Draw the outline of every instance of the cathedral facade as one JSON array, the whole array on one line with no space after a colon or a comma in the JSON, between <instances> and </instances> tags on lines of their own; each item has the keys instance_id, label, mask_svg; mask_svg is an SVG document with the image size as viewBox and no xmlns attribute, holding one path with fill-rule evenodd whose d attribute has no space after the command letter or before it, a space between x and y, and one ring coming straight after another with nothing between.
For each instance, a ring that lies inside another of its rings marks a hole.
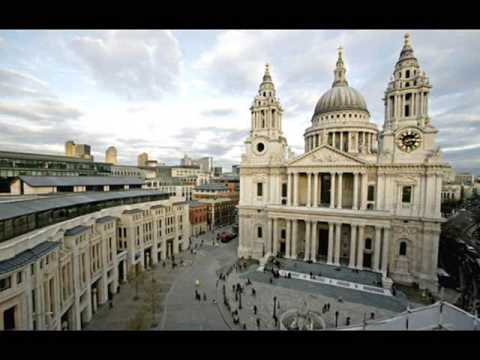
<instances>
[{"instance_id":1,"label":"cathedral facade","mask_svg":"<svg viewBox=\"0 0 480 360\"><path fill-rule=\"evenodd\" d=\"M431 87L428 77L421 69L411 47L410 36L406 33L403 47L383 99L385 107L384 125L381 131L371 121L365 100L359 92L348 85L342 52L340 48L332 87L322 95L315 107L310 126L304 131L305 153L296 157L290 150L282 130L282 109L267 65L259 91L251 107L251 131L245 142L246 151L243 155L240 168L239 241L238 256L263 260L272 255L382 273L383 285L389 288L393 282L410 285L415 283L436 293L438 284L437 275L438 247L442 218L440 209L442 182L445 171L451 167L445 162L435 141L438 132L433 125L428 112Z\"/></svg>"}]
</instances>

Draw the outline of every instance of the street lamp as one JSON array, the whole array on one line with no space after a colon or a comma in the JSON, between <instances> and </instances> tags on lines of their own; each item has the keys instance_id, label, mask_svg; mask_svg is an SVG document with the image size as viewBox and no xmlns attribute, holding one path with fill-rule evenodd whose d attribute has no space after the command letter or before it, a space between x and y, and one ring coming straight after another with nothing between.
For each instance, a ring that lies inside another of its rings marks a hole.
<instances>
[{"instance_id":1,"label":"street lamp","mask_svg":"<svg viewBox=\"0 0 480 360\"><path fill-rule=\"evenodd\" d=\"M241 291L239 291L239 309L241 310L242 309L242 305L241 300L242 299L241 296Z\"/></svg>"},{"instance_id":2,"label":"street lamp","mask_svg":"<svg viewBox=\"0 0 480 360\"><path fill-rule=\"evenodd\" d=\"M273 297L274 303L273 314L273 318L276 318L276 305L277 297L275 296Z\"/></svg>"}]
</instances>

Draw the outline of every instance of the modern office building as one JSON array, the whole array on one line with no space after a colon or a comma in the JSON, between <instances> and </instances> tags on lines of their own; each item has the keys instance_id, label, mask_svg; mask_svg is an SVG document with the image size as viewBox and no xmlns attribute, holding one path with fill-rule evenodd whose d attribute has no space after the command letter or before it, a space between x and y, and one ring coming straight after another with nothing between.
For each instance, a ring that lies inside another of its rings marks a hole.
<instances>
[{"instance_id":1,"label":"modern office building","mask_svg":"<svg viewBox=\"0 0 480 360\"><path fill-rule=\"evenodd\" d=\"M126 192L98 192L83 194L61 194L42 199L18 201L13 203L0 203L0 330L80 330L90 321L100 305L105 303L110 295L117 293L119 286L127 280L127 273L131 272L137 274L150 266L188 248L190 232L188 204L158 191L130 191Z\"/></svg>"},{"instance_id":2,"label":"modern office building","mask_svg":"<svg viewBox=\"0 0 480 360\"><path fill-rule=\"evenodd\" d=\"M110 146L106 151L105 159L105 163L109 163L113 165L117 165L118 161L117 156L117 150L114 146Z\"/></svg>"}]
</instances>

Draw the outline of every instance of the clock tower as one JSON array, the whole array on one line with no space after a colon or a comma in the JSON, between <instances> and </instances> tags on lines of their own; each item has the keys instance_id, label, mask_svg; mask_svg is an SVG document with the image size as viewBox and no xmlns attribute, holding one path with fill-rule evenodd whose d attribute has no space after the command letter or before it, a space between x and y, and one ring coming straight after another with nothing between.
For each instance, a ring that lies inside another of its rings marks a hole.
<instances>
[{"instance_id":1,"label":"clock tower","mask_svg":"<svg viewBox=\"0 0 480 360\"><path fill-rule=\"evenodd\" d=\"M404 44L390 81L386 90L384 99L385 111L384 127L380 137L380 155L382 160L389 162L422 162L428 157L439 152L435 143L436 135L438 131L432 126L428 111L430 92L432 87L426 74L421 69L411 46L410 34L404 34Z\"/></svg>"},{"instance_id":2,"label":"clock tower","mask_svg":"<svg viewBox=\"0 0 480 360\"><path fill-rule=\"evenodd\" d=\"M282 116L283 110L276 96L276 90L270 74L268 63L265 68L265 73L257 94L250 109L251 113L251 130L249 136L245 142L246 146L246 152L242 157L242 162L258 165L281 163L284 161L287 144L282 132Z\"/></svg>"}]
</instances>

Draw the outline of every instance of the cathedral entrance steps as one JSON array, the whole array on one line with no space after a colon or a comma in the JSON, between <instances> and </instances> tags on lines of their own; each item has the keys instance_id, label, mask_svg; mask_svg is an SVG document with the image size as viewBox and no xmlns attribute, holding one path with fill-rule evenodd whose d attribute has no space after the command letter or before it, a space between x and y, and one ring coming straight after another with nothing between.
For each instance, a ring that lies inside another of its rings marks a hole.
<instances>
[{"instance_id":1,"label":"cathedral entrance steps","mask_svg":"<svg viewBox=\"0 0 480 360\"><path fill-rule=\"evenodd\" d=\"M380 295L389 296L393 296L390 290L379 287L368 285L356 283L348 281L335 279L322 276L315 276L315 274L312 278L309 274L288 270L284 270L280 269L279 272L280 276L286 277L290 274L291 279L297 279L317 283L339 287L371 293ZM262 272L263 272L265 267L261 266L256 270Z\"/></svg>"},{"instance_id":2,"label":"cathedral entrance steps","mask_svg":"<svg viewBox=\"0 0 480 360\"><path fill-rule=\"evenodd\" d=\"M329 264L320 261L316 262L306 262L302 260L280 258L276 258L275 261L279 263L279 268L284 270L297 272L307 274L313 273L313 274L328 278L376 287L382 287L382 273L371 271L367 269L359 270L351 268L345 265L337 265ZM269 263L265 266L268 268L273 265Z\"/></svg>"}]
</instances>

